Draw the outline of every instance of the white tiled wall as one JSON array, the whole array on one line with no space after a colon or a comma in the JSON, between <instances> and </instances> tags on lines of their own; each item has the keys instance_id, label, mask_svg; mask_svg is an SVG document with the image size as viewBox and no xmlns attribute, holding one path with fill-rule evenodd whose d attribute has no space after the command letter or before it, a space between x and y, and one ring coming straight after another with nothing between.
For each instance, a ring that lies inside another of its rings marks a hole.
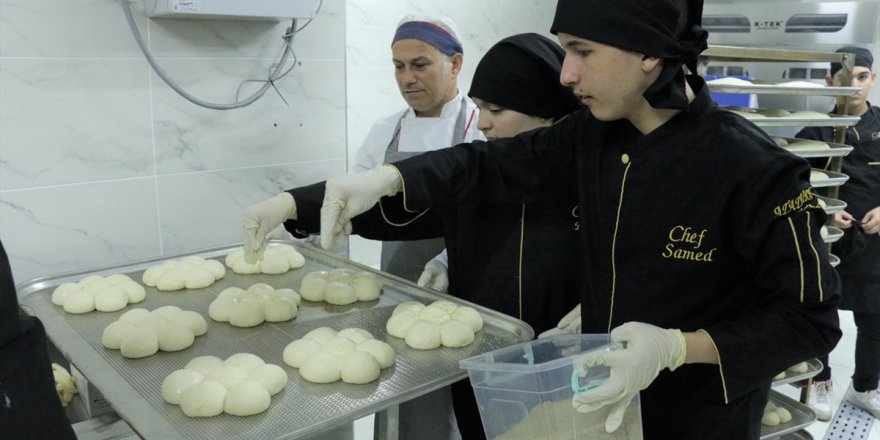
<instances>
[{"instance_id":1,"label":"white tiled wall","mask_svg":"<svg viewBox=\"0 0 880 440\"><path fill-rule=\"evenodd\" d=\"M185 101L168 87L151 70L132 37L118 0L0 0L0 237L10 256L15 278L19 283L37 277L239 242L242 209L281 190L344 173L346 145L345 32L345 0L324 0L320 15L294 41L300 64L276 85L289 106L272 89L260 100L245 109L222 111L207 110ZM290 23L245 21L149 19L143 13L144 0L133 0L132 5L137 24L162 67L186 90L202 100L224 103L232 101L242 80L265 78L282 47L281 35ZM261 84L247 83L240 94L246 98Z\"/></svg>"},{"instance_id":2,"label":"white tiled wall","mask_svg":"<svg viewBox=\"0 0 880 440\"><path fill-rule=\"evenodd\" d=\"M447 15L457 22L463 40L466 58L459 85L465 93L479 58L495 41L514 33L532 31L548 34L555 0L454 0L441 2L425 0L325 0L318 18L295 38L299 65L276 85L284 100L272 90L249 108L227 111L206 110L179 97L153 72L136 45L117 0L0 0L0 233L18 282L42 276L238 242L241 209L282 189L341 174L374 120L403 107L393 76L389 45L398 20L408 12ZM285 22L149 19L143 14L144 0L131 1L137 25L162 67L187 91L202 100L221 103L231 102L242 80L264 78L280 52ZM371 265L376 253L360 255L355 248L353 257ZM249 96L260 84L246 83L239 94Z\"/></svg>"}]
</instances>

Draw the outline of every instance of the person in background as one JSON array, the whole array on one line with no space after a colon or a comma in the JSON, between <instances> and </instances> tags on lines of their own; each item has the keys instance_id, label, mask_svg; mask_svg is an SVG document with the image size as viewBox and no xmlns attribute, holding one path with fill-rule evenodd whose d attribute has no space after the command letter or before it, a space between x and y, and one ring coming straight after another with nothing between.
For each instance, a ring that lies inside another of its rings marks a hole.
<instances>
[{"instance_id":1,"label":"person in background","mask_svg":"<svg viewBox=\"0 0 880 440\"><path fill-rule=\"evenodd\" d=\"M523 320L539 332L553 328L559 317L578 303L577 210L574 198L532 203L498 203L444 206L412 220L407 213L376 208L354 220L352 232L373 239L414 239L443 236L449 252L449 277L443 266L443 278L449 280L451 294ZM530 33L507 37L489 49L477 66L469 94L480 109L478 126L488 139L506 138L554 124L581 107L571 90L558 82L564 52L558 44L538 34ZM259 222L267 230L274 229L285 218L285 227L299 237L320 231L320 207L325 195L322 183L291 190L280 196L280 203L273 198L247 209L245 216ZM486 438L469 381L463 380L451 386L458 431L450 435L468 439ZM401 438L450 438L440 429L426 429L424 417L401 417L400 422ZM438 276L433 276L432 283L436 287ZM437 400L436 392L427 397ZM281 214L273 214L279 205Z\"/></svg>"},{"instance_id":2,"label":"person in background","mask_svg":"<svg viewBox=\"0 0 880 440\"><path fill-rule=\"evenodd\" d=\"M842 259L837 271L841 278L843 299L838 308L852 311L857 330L854 371L851 385L844 396L846 401L869 412L876 418L880 418L880 394L877 387L880 382L880 234L880 138L880 108L870 105L867 98L878 76L872 69L873 57L869 50L857 47L843 47L836 52L855 54L855 64L850 85L842 82L842 65L833 62L826 83L830 86L849 86L861 88L860 92L847 99L844 114L861 117L857 124L846 129L845 143L853 147L853 151L843 158L841 171L849 176L849 180L839 190L839 198L847 204L846 210L834 214L834 225L847 231L843 239L834 244L833 252ZM825 367L814 379L810 405L816 412L819 420L830 420L832 415L832 380L828 354L819 358ZM795 137L831 142L835 141L832 127L809 127L800 131ZM830 160L816 166L828 169ZM836 106L831 113L839 113Z\"/></svg>"},{"instance_id":3,"label":"person in background","mask_svg":"<svg viewBox=\"0 0 880 440\"><path fill-rule=\"evenodd\" d=\"M713 104L701 77L684 74L683 65L695 73L699 54L706 48L707 33L701 26L702 0L559 0L552 28L566 52L560 79L589 107L554 125L512 138L458 145L327 182L321 220L321 241L325 248L352 228L352 219L381 201L381 207L398 204L410 214L455 203L542 200L577 197L580 210L581 325L584 333L607 333L626 348L605 352L585 361L585 367L610 366L608 381L572 399L579 412L608 411L604 429L610 433L629 423L628 403L639 393L644 439L758 439L772 377L789 366L830 351L841 337L836 309L841 287L819 233L824 214L809 184L809 164L781 149L752 123Z\"/></svg>"},{"instance_id":4,"label":"person in background","mask_svg":"<svg viewBox=\"0 0 880 440\"><path fill-rule=\"evenodd\" d=\"M408 15L401 20L392 41L391 48L397 86L408 107L375 123L357 151L353 171L358 172L371 169L383 163L397 161L435 148L484 138L477 128L478 111L474 102L458 90L457 79L464 61L463 51L455 22L445 17ZM442 239L404 242L386 241L382 245L380 270L416 282L425 264L443 249Z\"/></svg>"},{"instance_id":5,"label":"person in background","mask_svg":"<svg viewBox=\"0 0 880 440\"><path fill-rule=\"evenodd\" d=\"M70 423L66 417L57 393L47 348L47 339L43 325L37 318L20 315L16 291L7 255L0 241L0 437L19 440L76 439Z\"/></svg>"}]
</instances>

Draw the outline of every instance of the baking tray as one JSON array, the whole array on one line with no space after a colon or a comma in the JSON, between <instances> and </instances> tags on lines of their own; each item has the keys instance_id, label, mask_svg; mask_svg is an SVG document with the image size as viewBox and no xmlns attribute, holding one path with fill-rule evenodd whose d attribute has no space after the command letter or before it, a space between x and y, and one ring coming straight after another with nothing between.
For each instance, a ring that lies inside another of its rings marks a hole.
<instances>
[{"instance_id":1,"label":"baking tray","mask_svg":"<svg viewBox=\"0 0 880 440\"><path fill-rule=\"evenodd\" d=\"M829 254L829 264L833 267L837 267L841 262L840 258L837 256L833 254Z\"/></svg>"},{"instance_id":2,"label":"baking tray","mask_svg":"<svg viewBox=\"0 0 880 440\"><path fill-rule=\"evenodd\" d=\"M752 94L794 95L819 96L851 96L860 93L861 89L857 87L789 87L776 84L727 85L714 84L706 82L712 93L729 93Z\"/></svg>"},{"instance_id":3,"label":"baking tray","mask_svg":"<svg viewBox=\"0 0 880 440\"><path fill-rule=\"evenodd\" d=\"M828 231L826 236L822 239L826 243L833 243L841 239L844 235L844 231L836 227L832 226L826 226Z\"/></svg>"},{"instance_id":4,"label":"baking tray","mask_svg":"<svg viewBox=\"0 0 880 440\"><path fill-rule=\"evenodd\" d=\"M145 301L115 312L96 312L80 315L68 314L50 302L55 287L65 282L75 282L89 275L127 274L139 283L146 268L167 260L193 255L224 261L224 255L241 248L239 244L82 272L35 279L18 286L22 307L28 313L41 319L52 342L103 394L112 407L143 438L221 439L277 439L302 438L349 422L466 378L467 372L459 368L460 360L534 338L534 332L526 323L500 313L445 294L422 288L402 279L341 258L311 246L296 245L306 259L305 267L279 275L239 275L228 269L225 277L207 288L164 293L148 286ZM289 378L286 389L274 396L269 410L255 416L239 417L226 414L210 418L188 418L178 406L166 403L161 396L161 385L166 376L199 355L214 355L224 359L237 352L250 352L285 369ZM265 323L252 328L240 328L210 320L207 312L210 302L225 288L235 286L245 288L257 282L299 290L301 280L308 272L343 267L374 272L386 283L379 300L343 306L303 301L296 319L281 323ZM379 380L362 385L340 383L314 384L301 379L297 370L286 365L281 356L287 343L322 325L336 328L361 327L390 344L396 351L396 365L382 371ZM144 359L126 359L116 350L105 349L100 342L103 329L129 309L138 307L152 310L164 305L174 305L201 313L208 322L207 334L196 339L191 348L177 352L160 352ZM408 348L404 340L386 335L385 324L397 304L410 299L427 303L441 299L477 308L486 322L468 347L422 351Z\"/></svg>"},{"instance_id":5,"label":"baking tray","mask_svg":"<svg viewBox=\"0 0 880 440\"><path fill-rule=\"evenodd\" d=\"M853 149L853 147L845 144L827 143L830 147L827 149L821 149L799 148L788 145L781 147L800 157L807 158L836 157L840 157L848 155ZM791 143L805 140L803 139L785 137L786 140Z\"/></svg>"},{"instance_id":6,"label":"baking tray","mask_svg":"<svg viewBox=\"0 0 880 440\"><path fill-rule=\"evenodd\" d=\"M817 359L811 359L807 361L806 360L808 369L806 373L793 373L787 370L784 378L772 381L772 386L774 386L791 383L804 380L813 377L823 370L823 364Z\"/></svg>"},{"instance_id":7,"label":"baking tray","mask_svg":"<svg viewBox=\"0 0 880 440\"><path fill-rule=\"evenodd\" d=\"M854 125L860 121L860 117L852 116L829 115L829 118L803 118L781 117L770 117L747 119L758 127L786 127L790 126L805 127L846 126Z\"/></svg>"},{"instance_id":8,"label":"baking tray","mask_svg":"<svg viewBox=\"0 0 880 440\"><path fill-rule=\"evenodd\" d=\"M813 436L806 430L800 430L794 432L783 435L778 437L779 440L814 440Z\"/></svg>"},{"instance_id":9,"label":"baking tray","mask_svg":"<svg viewBox=\"0 0 880 440\"><path fill-rule=\"evenodd\" d=\"M825 202L824 211L828 214L834 214L838 212L842 211L847 207L847 203L840 200L822 196L817 197Z\"/></svg>"},{"instance_id":10,"label":"baking tray","mask_svg":"<svg viewBox=\"0 0 880 440\"><path fill-rule=\"evenodd\" d=\"M767 426L761 425L761 432L760 439L763 440L796 432L805 427L813 423L816 419L816 415L814 411L807 406L781 393L774 390L770 390L769 401L774 403L778 407L782 407L788 410L791 414L792 418L789 422L780 424L776 426Z\"/></svg>"},{"instance_id":11,"label":"baking tray","mask_svg":"<svg viewBox=\"0 0 880 440\"><path fill-rule=\"evenodd\" d=\"M830 171L821 169L813 169L813 170L822 172L828 175L828 178L821 179L817 180L810 180L811 185L815 188L824 187L830 187L843 185L849 179L848 175L837 172Z\"/></svg>"}]
</instances>

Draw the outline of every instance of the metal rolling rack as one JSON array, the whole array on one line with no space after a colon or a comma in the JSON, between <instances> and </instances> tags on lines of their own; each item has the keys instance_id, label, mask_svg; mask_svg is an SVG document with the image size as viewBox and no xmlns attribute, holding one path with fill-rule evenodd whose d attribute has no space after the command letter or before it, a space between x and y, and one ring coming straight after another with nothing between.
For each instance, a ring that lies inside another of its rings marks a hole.
<instances>
[{"instance_id":1,"label":"metal rolling rack","mask_svg":"<svg viewBox=\"0 0 880 440\"><path fill-rule=\"evenodd\" d=\"M828 198L822 198L826 204L825 211L828 216L845 208L845 203L838 200L838 188L849 178L840 173L843 157L853 149L844 144L846 127L854 125L859 121L859 117L853 117L842 114L847 98L858 92L858 87L788 87L769 84L741 85L709 85L711 92L732 93L804 95L817 96L834 96L837 100L837 107L841 113L826 119L813 119L807 120L795 118L773 117L750 119L757 127L802 126L827 126L834 127L835 138L829 150L799 151L793 148L792 153L804 158L825 157L831 158L829 179L813 182L814 187L829 187ZM767 62L837 62L843 65L843 74L842 83L850 85L855 56L847 53L832 53L724 46L711 46L700 55L707 60L748 61ZM800 422L796 428L787 429L782 433L778 427L771 428L763 427L761 439L770 438L785 433L790 435L803 434L810 438L809 434L802 429L816 420L814 412L806 404L811 389L812 377L819 372L813 363L818 361L811 360L811 374L806 378L806 385L801 387L800 403L794 400L785 403L799 410ZM830 249L831 243L842 236L842 231L829 227L829 233L825 240ZM778 405L782 395L774 391L770 396ZM832 254L832 265L836 266L841 260ZM773 387L791 381L775 381Z\"/></svg>"}]
</instances>

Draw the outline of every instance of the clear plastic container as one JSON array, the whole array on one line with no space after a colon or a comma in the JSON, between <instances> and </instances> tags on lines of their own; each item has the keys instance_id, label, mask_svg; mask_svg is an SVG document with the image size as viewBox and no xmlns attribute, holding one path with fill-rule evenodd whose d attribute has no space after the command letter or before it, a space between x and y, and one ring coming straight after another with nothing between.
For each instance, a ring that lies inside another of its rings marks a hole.
<instances>
[{"instance_id":1,"label":"clear plastic container","mask_svg":"<svg viewBox=\"0 0 880 440\"><path fill-rule=\"evenodd\" d=\"M460 366L468 371L487 438L503 440L623 439L630 440L642 439L642 426L638 394L634 397L626 411L622 425L613 433L606 433L604 426L610 408L606 407L589 413L580 413L571 405L575 387L586 394L609 378L609 369L605 367L582 368L584 358L602 351L621 349L619 344L609 344L608 335L573 334L554 336L511 346L460 361Z\"/></svg>"}]
</instances>

